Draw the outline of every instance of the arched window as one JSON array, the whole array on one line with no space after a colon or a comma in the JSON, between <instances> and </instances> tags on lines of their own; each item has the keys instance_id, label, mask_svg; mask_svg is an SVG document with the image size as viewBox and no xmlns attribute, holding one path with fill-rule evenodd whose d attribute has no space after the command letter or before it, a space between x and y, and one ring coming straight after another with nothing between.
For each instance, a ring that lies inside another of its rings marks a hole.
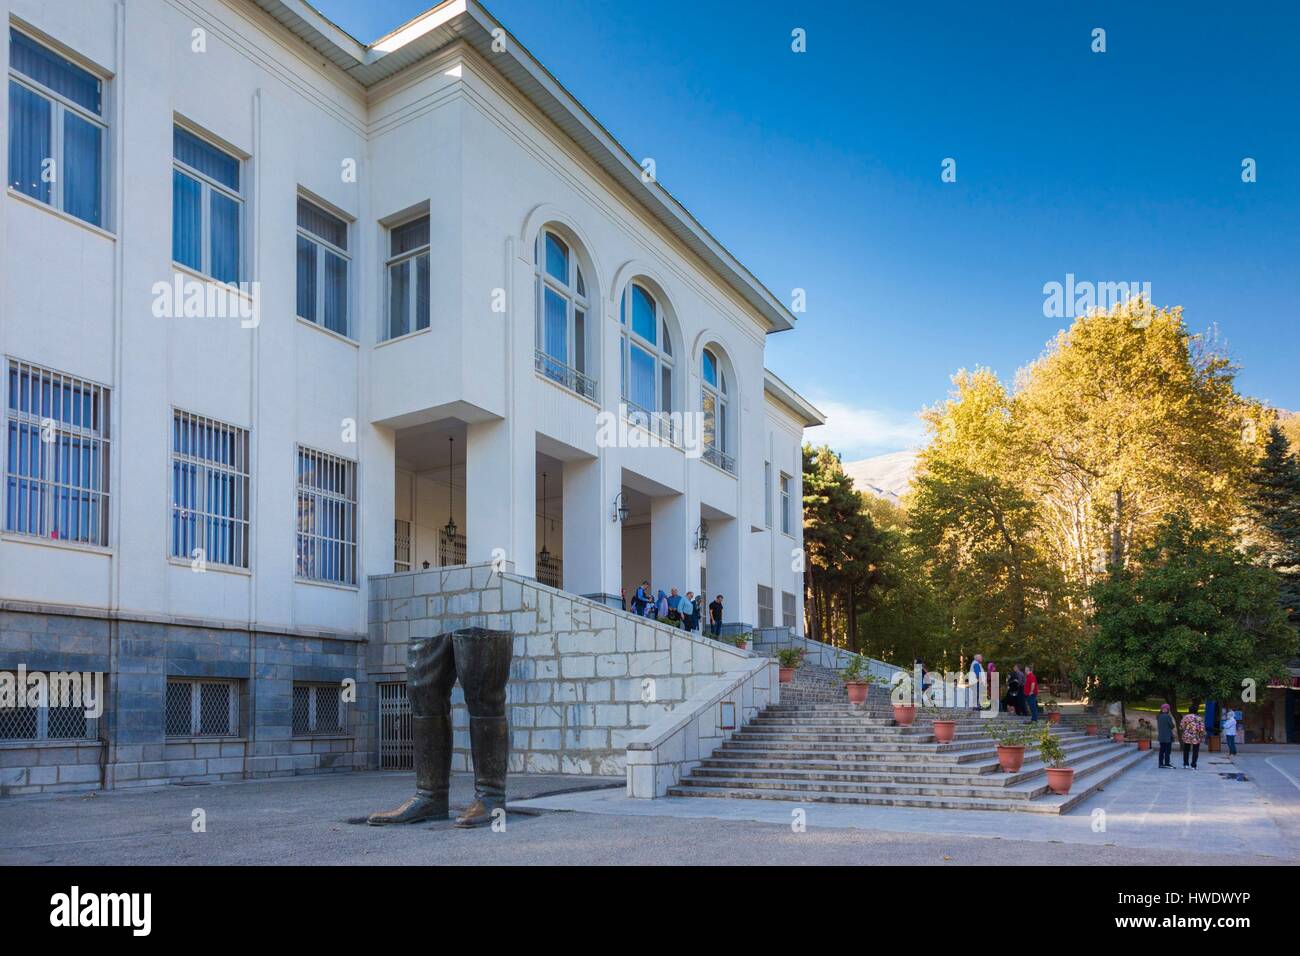
<instances>
[{"instance_id":1,"label":"arched window","mask_svg":"<svg viewBox=\"0 0 1300 956\"><path fill-rule=\"evenodd\" d=\"M587 316L589 311L586 281L571 247L553 231L543 230L538 237L535 248L535 260L537 280L537 315L535 367L541 374L588 398L595 400L595 382L588 374Z\"/></svg>"},{"instance_id":2,"label":"arched window","mask_svg":"<svg viewBox=\"0 0 1300 956\"><path fill-rule=\"evenodd\" d=\"M734 463L730 446L729 391L725 369L715 352L707 348L703 351L702 364L702 385L701 406L703 414L703 434L706 459L727 471L734 472Z\"/></svg>"},{"instance_id":3,"label":"arched window","mask_svg":"<svg viewBox=\"0 0 1300 956\"><path fill-rule=\"evenodd\" d=\"M673 375L674 361L671 335L662 308L652 293L638 282L631 282L625 290L620 311L622 328L621 351L621 372L622 396L633 412L671 412L673 403Z\"/></svg>"}]
</instances>

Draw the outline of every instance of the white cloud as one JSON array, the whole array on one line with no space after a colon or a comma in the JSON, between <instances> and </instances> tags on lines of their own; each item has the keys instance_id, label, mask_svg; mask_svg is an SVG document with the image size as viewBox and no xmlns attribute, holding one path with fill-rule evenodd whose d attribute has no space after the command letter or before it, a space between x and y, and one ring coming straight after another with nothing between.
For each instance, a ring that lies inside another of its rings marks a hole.
<instances>
[{"instance_id":1,"label":"white cloud","mask_svg":"<svg viewBox=\"0 0 1300 956\"><path fill-rule=\"evenodd\" d=\"M925 432L923 423L915 412L903 412L857 407L840 402L814 399L814 403L827 417L826 425L807 430L805 438L815 445L827 444L847 461L873 456L882 453L917 448L923 444Z\"/></svg>"}]
</instances>

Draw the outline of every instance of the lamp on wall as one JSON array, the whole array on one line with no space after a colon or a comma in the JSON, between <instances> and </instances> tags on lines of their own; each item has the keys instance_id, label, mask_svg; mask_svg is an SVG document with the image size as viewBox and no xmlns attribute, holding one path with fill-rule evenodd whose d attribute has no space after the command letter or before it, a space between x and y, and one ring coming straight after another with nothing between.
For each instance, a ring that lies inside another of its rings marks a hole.
<instances>
[{"instance_id":1,"label":"lamp on wall","mask_svg":"<svg viewBox=\"0 0 1300 956\"><path fill-rule=\"evenodd\" d=\"M708 535L708 524L706 520L702 519L696 530L695 539L695 550L703 552L707 550L709 540Z\"/></svg>"},{"instance_id":2,"label":"lamp on wall","mask_svg":"<svg viewBox=\"0 0 1300 956\"><path fill-rule=\"evenodd\" d=\"M624 494L621 490L614 500L614 509L612 517L613 522L625 523L630 513Z\"/></svg>"},{"instance_id":3,"label":"lamp on wall","mask_svg":"<svg viewBox=\"0 0 1300 956\"><path fill-rule=\"evenodd\" d=\"M549 566L551 559L551 555L547 547L547 521L546 506L547 494L546 490L547 486L547 472L542 474L543 482L542 507L543 537L543 547L538 555L539 563L543 566Z\"/></svg>"},{"instance_id":4,"label":"lamp on wall","mask_svg":"<svg viewBox=\"0 0 1300 956\"><path fill-rule=\"evenodd\" d=\"M450 469L449 486L449 519L443 530L448 545L453 545L458 529L454 519L454 437L449 435L449 465Z\"/></svg>"}]
</instances>

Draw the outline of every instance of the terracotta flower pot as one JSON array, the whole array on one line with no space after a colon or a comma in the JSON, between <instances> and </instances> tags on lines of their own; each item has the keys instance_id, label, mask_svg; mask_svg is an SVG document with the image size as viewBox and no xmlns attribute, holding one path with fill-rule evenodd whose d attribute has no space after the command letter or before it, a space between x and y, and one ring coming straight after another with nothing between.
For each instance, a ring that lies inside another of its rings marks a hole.
<instances>
[{"instance_id":1,"label":"terracotta flower pot","mask_svg":"<svg viewBox=\"0 0 1300 956\"><path fill-rule=\"evenodd\" d=\"M1068 794L1071 788L1075 770L1071 768L1048 768L1046 772L1049 789L1054 793L1062 795Z\"/></svg>"},{"instance_id":2,"label":"terracotta flower pot","mask_svg":"<svg viewBox=\"0 0 1300 956\"><path fill-rule=\"evenodd\" d=\"M1096 736L1098 733L1098 724L1088 724L1086 727L1086 736Z\"/></svg>"},{"instance_id":3,"label":"terracotta flower pot","mask_svg":"<svg viewBox=\"0 0 1300 956\"><path fill-rule=\"evenodd\" d=\"M1151 741L1148 739L1138 739L1137 746L1139 751L1146 751L1150 749Z\"/></svg>"},{"instance_id":4,"label":"terracotta flower pot","mask_svg":"<svg viewBox=\"0 0 1300 956\"><path fill-rule=\"evenodd\" d=\"M741 651L747 650L748 644L742 641L743 642L738 642L735 646Z\"/></svg>"},{"instance_id":5,"label":"terracotta flower pot","mask_svg":"<svg viewBox=\"0 0 1300 956\"><path fill-rule=\"evenodd\" d=\"M893 716L896 723L901 726L909 726L915 721L916 705L893 705Z\"/></svg>"},{"instance_id":6,"label":"terracotta flower pot","mask_svg":"<svg viewBox=\"0 0 1300 956\"><path fill-rule=\"evenodd\" d=\"M1208 751L1212 753L1219 752L1221 751L1220 735L1211 735L1207 737Z\"/></svg>"},{"instance_id":7,"label":"terracotta flower pot","mask_svg":"<svg viewBox=\"0 0 1300 956\"><path fill-rule=\"evenodd\" d=\"M1025 745L998 745L996 749L1001 770L1007 773L1014 773L1019 771L1023 763L1025 749Z\"/></svg>"},{"instance_id":8,"label":"terracotta flower pot","mask_svg":"<svg viewBox=\"0 0 1300 956\"><path fill-rule=\"evenodd\" d=\"M1123 744L1125 741L1125 736L1123 732L1112 734L1112 738L1115 743Z\"/></svg>"},{"instance_id":9,"label":"terracotta flower pot","mask_svg":"<svg viewBox=\"0 0 1300 956\"><path fill-rule=\"evenodd\" d=\"M848 695L848 699L851 704L860 704L864 702L868 695L869 683L865 682L847 682L846 685Z\"/></svg>"},{"instance_id":10,"label":"terracotta flower pot","mask_svg":"<svg viewBox=\"0 0 1300 956\"><path fill-rule=\"evenodd\" d=\"M792 667L779 667L779 683L787 683L792 681L796 669Z\"/></svg>"},{"instance_id":11,"label":"terracotta flower pot","mask_svg":"<svg viewBox=\"0 0 1300 956\"><path fill-rule=\"evenodd\" d=\"M950 742L954 739L957 725L955 720L935 720L933 723L933 732L937 742L942 743Z\"/></svg>"},{"instance_id":12,"label":"terracotta flower pot","mask_svg":"<svg viewBox=\"0 0 1300 956\"><path fill-rule=\"evenodd\" d=\"M1061 719L1061 713L1058 711L1052 711L1048 713L1048 720L1050 724L1054 725L1059 723Z\"/></svg>"}]
</instances>

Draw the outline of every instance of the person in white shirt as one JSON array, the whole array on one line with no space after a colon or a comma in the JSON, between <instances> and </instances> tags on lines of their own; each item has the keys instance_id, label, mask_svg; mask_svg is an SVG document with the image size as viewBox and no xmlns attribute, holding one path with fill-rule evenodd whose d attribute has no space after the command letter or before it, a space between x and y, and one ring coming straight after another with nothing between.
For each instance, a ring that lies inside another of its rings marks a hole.
<instances>
[{"instance_id":1,"label":"person in white shirt","mask_svg":"<svg viewBox=\"0 0 1300 956\"><path fill-rule=\"evenodd\" d=\"M1227 743L1230 755L1235 756L1237 753L1236 744L1236 740L1238 725L1238 719L1235 711L1230 708L1225 708L1222 721L1222 732Z\"/></svg>"}]
</instances>

